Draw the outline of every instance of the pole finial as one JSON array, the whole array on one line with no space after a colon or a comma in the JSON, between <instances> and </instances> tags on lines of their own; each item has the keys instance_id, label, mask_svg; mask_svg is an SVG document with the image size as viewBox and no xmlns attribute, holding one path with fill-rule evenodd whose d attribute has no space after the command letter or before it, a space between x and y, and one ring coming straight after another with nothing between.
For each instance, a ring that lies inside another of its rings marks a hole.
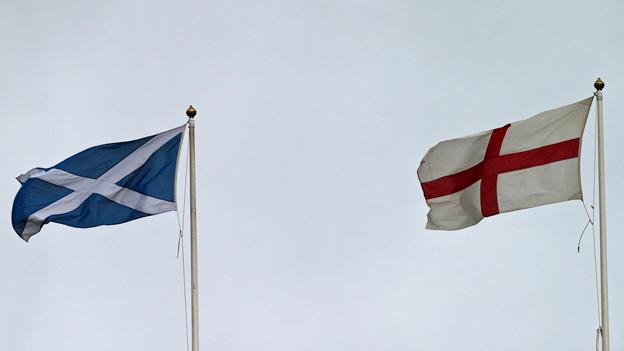
<instances>
[{"instance_id":1,"label":"pole finial","mask_svg":"<svg viewBox=\"0 0 624 351\"><path fill-rule=\"evenodd\" d=\"M191 105L190 104L186 111L186 115L190 118L194 118L197 112L195 108Z\"/></svg>"},{"instance_id":2,"label":"pole finial","mask_svg":"<svg viewBox=\"0 0 624 351\"><path fill-rule=\"evenodd\" d=\"M604 89L605 83L600 79L602 78L599 78L595 81L594 86L597 91L602 91L603 87Z\"/></svg>"}]
</instances>

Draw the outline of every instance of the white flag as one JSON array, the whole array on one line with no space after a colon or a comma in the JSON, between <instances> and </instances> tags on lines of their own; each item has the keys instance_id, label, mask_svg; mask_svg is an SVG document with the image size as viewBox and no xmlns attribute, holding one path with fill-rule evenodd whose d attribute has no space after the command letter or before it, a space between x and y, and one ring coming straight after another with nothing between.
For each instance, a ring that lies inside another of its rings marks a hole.
<instances>
[{"instance_id":1,"label":"white flag","mask_svg":"<svg viewBox=\"0 0 624 351\"><path fill-rule=\"evenodd\" d=\"M569 200L582 199L580 179L580 152L582 136L593 97L556 109L540 113L533 117L506 125L500 128L461 138L441 142L427 152L418 169L418 174L426 201L429 207L427 229L444 230L456 230L476 224L483 218L505 212Z\"/></svg>"}]
</instances>

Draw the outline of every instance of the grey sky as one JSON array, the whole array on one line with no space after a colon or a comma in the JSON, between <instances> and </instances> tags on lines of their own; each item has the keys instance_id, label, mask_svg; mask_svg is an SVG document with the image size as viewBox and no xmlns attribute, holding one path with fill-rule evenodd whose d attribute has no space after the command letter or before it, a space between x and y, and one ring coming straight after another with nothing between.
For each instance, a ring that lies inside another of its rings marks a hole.
<instances>
[{"instance_id":1,"label":"grey sky","mask_svg":"<svg viewBox=\"0 0 624 351\"><path fill-rule=\"evenodd\" d=\"M485 130L590 96L596 76L604 78L612 347L616 351L624 346L624 271L622 205L624 167L620 159L624 86L623 3L618 1L297 1L20 1L0 0L0 147L3 165L0 169L0 260L0 350L185 350L181 262L176 259L177 223L174 212L119 225L82 230L50 223L27 245L11 230L10 207L19 185L13 177L36 166L50 166L91 145L139 138L185 123L184 109L191 103L197 107L200 325L202 350L330 350L592 350L597 323L591 233L585 235L580 255L575 247L586 218L579 201L499 215L458 233L424 231L427 210L415 172L422 156L435 142ZM594 112L592 108L583 149L583 180L586 199L591 201Z\"/></svg>"}]
</instances>

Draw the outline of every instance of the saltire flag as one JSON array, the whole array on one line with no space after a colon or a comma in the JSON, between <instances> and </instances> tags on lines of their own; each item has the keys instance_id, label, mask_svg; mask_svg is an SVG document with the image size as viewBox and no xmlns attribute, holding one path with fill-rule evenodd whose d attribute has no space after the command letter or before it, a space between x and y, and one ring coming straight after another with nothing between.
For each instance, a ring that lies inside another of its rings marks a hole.
<instances>
[{"instance_id":1,"label":"saltire flag","mask_svg":"<svg viewBox=\"0 0 624 351\"><path fill-rule=\"evenodd\" d=\"M148 216L176 210L175 186L177 165L184 132L187 125L183 126L151 136L131 141L106 144L92 147L72 156L50 168L35 168L25 174L20 175L17 180L22 184L14 200L12 211L12 225L19 236L26 241L39 232L44 224L52 222L80 228L117 224Z\"/></svg>"},{"instance_id":2,"label":"saltire flag","mask_svg":"<svg viewBox=\"0 0 624 351\"><path fill-rule=\"evenodd\" d=\"M436 230L457 230L476 224L486 217L506 212L575 199L582 199L580 176L580 154L582 137L593 96L572 104L538 114L530 118L509 124L499 128L465 137L441 142L430 149L424 157L418 169L418 175L427 204L430 208L426 228Z\"/></svg>"}]
</instances>

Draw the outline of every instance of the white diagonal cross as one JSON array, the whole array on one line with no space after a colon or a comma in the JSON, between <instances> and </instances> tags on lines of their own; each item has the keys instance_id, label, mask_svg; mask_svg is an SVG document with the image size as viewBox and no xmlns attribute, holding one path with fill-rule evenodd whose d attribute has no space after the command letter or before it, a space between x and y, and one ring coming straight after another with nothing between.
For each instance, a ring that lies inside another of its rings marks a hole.
<instances>
[{"instance_id":1,"label":"white diagonal cross","mask_svg":"<svg viewBox=\"0 0 624 351\"><path fill-rule=\"evenodd\" d=\"M98 194L110 200L122 205L147 214L155 214L175 210L176 206L175 202L165 201L114 184L143 165L153 153L174 137L182 132L187 126L183 126L156 135L122 160L97 179L79 176L62 170L53 168L47 171L35 168L20 178L38 178L52 184L73 190L73 192L37 211L29 216L21 236L27 241L33 235L40 231L43 221L51 215L67 213L77 208L93 194Z\"/></svg>"}]
</instances>

